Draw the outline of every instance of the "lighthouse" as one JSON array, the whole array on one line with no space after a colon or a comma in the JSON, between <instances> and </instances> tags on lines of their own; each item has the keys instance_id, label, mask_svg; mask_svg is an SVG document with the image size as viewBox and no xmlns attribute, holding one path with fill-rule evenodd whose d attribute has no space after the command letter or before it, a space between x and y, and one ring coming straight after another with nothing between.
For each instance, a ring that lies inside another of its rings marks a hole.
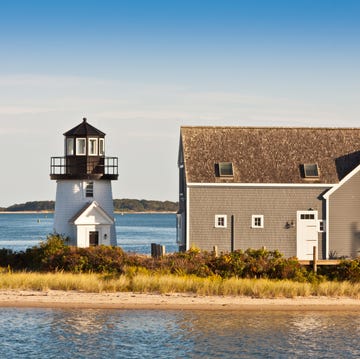
<instances>
[{"instance_id":1,"label":"lighthouse","mask_svg":"<svg viewBox=\"0 0 360 359\"><path fill-rule=\"evenodd\" d=\"M105 157L105 134L88 123L85 117L79 125L64 133L64 156L58 157L51 157L50 172L50 178L57 181L54 221L54 232L69 238L69 244L80 247L86 247L100 245L117 245L115 227L111 181L118 179L118 157Z\"/></svg>"}]
</instances>

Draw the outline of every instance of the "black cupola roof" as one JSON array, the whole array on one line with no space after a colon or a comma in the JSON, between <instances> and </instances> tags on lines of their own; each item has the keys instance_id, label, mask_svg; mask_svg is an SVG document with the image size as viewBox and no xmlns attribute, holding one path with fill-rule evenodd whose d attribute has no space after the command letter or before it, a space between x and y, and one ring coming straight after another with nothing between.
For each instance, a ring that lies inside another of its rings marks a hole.
<instances>
[{"instance_id":1,"label":"black cupola roof","mask_svg":"<svg viewBox=\"0 0 360 359\"><path fill-rule=\"evenodd\" d=\"M95 136L104 137L105 133L97 129L88 123L86 118L83 118L83 122L78 125L70 130L64 133L64 136L86 136Z\"/></svg>"}]
</instances>

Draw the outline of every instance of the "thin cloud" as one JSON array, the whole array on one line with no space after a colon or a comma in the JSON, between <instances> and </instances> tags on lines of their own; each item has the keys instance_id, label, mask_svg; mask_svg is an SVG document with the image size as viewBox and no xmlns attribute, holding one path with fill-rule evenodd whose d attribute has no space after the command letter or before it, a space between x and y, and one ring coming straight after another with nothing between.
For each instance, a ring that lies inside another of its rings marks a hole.
<instances>
[{"instance_id":1,"label":"thin cloud","mask_svg":"<svg viewBox=\"0 0 360 359\"><path fill-rule=\"evenodd\" d=\"M0 76L0 87L16 87L20 86L35 87L69 87L87 85L106 85L112 82L107 80L102 79L85 77L69 76L55 76L35 74L17 74L15 75L4 75Z\"/></svg>"}]
</instances>

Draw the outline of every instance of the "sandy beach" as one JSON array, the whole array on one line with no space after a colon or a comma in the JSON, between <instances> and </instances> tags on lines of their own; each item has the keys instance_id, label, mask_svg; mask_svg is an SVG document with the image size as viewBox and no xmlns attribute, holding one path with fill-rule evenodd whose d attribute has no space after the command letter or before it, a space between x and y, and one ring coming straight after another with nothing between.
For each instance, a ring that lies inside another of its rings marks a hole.
<instances>
[{"instance_id":1,"label":"sandy beach","mask_svg":"<svg viewBox=\"0 0 360 359\"><path fill-rule=\"evenodd\" d=\"M199 296L188 294L151 294L120 292L114 293L89 293L70 291L31 291L5 290L0 292L0 307L57 308L81 308L104 309L141 309L164 310L222 310L253 311L360 311L360 300L348 298L308 297L305 298L299 297L291 299L286 298L264 299L245 297L221 296Z\"/></svg>"}]
</instances>

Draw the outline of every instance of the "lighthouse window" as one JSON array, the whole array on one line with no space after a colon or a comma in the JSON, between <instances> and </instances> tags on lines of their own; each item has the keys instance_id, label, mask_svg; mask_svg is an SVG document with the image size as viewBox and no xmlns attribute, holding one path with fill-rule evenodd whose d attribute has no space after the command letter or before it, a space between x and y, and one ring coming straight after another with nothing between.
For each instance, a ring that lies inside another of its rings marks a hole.
<instances>
[{"instance_id":1,"label":"lighthouse window","mask_svg":"<svg viewBox=\"0 0 360 359\"><path fill-rule=\"evenodd\" d=\"M86 155L86 139L84 138L77 138L76 141L76 154L79 155Z\"/></svg>"},{"instance_id":2,"label":"lighthouse window","mask_svg":"<svg viewBox=\"0 0 360 359\"><path fill-rule=\"evenodd\" d=\"M94 183L92 182L88 182L86 183L86 187L85 191L86 197L93 197L94 189Z\"/></svg>"},{"instance_id":3,"label":"lighthouse window","mask_svg":"<svg viewBox=\"0 0 360 359\"><path fill-rule=\"evenodd\" d=\"M97 155L97 139L95 138L89 138L88 142L89 150L89 155Z\"/></svg>"},{"instance_id":4,"label":"lighthouse window","mask_svg":"<svg viewBox=\"0 0 360 359\"><path fill-rule=\"evenodd\" d=\"M66 141L66 155L74 155L74 139L72 138L67 138Z\"/></svg>"},{"instance_id":5,"label":"lighthouse window","mask_svg":"<svg viewBox=\"0 0 360 359\"><path fill-rule=\"evenodd\" d=\"M99 141L99 155L102 156L104 155L104 139L100 138Z\"/></svg>"}]
</instances>

